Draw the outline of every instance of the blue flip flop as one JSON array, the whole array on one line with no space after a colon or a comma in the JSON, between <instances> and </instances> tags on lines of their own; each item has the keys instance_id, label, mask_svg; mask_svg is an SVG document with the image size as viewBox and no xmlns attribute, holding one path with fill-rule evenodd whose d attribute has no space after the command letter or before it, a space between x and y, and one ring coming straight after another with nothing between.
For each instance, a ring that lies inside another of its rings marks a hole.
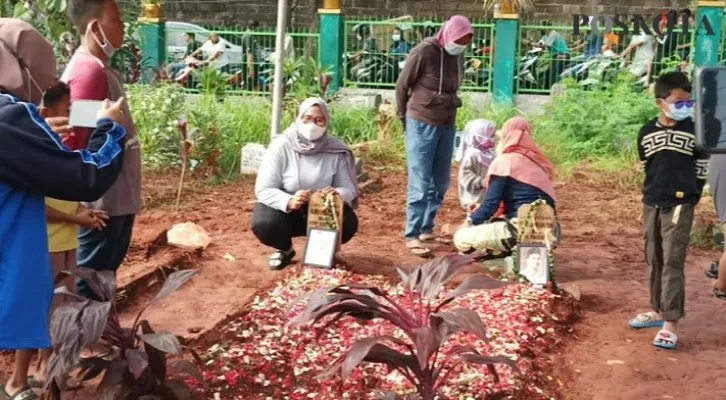
<instances>
[{"instance_id":1,"label":"blue flip flop","mask_svg":"<svg viewBox=\"0 0 726 400\"><path fill-rule=\"evenodd\" d=\"M656 319L653 313L643 313L638 315L634 318L629 321L629 325L631 328L641 330L639 329L659 328L663 327L664 321L660 319Z\"/></svg>"},{"instance_id":2,"label":"blue flip flop","mask_svg":"<svg viewBox=\"0 0 726 400\"><path fill-rule=\"evenodd\" d=\"M656 336L652 344L658 348L669 350L677 350L677 343L678 339L676 335L670 332L664 330L660 330Z\"/></svg>"},{"instance_id":3,"label":"blue flip flop","mask_svg":"<svg viewBox=\"0 0 726 400\"><path fill-rule=\"evenodd\" d=\"M4 383L0 387L0 400L38 400L39 398L35 392L31 388L27 386L21 389L12 396L6 391Z\"/></svg>"}]
</instances>

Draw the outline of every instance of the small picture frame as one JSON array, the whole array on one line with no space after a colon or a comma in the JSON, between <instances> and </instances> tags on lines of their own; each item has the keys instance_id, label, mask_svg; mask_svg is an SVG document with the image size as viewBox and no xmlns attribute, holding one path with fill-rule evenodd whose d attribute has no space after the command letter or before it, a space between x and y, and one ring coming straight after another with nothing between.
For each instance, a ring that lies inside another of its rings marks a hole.
<instances>
[{"instance_id":1,"label":"small picture frame","mask_svg":"<svg viewBox=\"0 0 726 400\"><path fill-rule=\"evenodd\" d=\"M517 264L519 268L519 274L524 277L532 284L538 286L546 286L549 282L549 254L546 245L540 244L521 244L517 246Z\"/></svg>"},{"instance_id":2,"label":"small picture frame","mask_svg":"<svg viewBox=\"0 0 726 400\"><path fill-rule=\"evenodd\" d=\"M328 269L332 269L335 255L337 248L339 232L335 230L316 228L308 228L307 238L303 260L303 265L308 266Z\"/></svg>"}]
</instances>

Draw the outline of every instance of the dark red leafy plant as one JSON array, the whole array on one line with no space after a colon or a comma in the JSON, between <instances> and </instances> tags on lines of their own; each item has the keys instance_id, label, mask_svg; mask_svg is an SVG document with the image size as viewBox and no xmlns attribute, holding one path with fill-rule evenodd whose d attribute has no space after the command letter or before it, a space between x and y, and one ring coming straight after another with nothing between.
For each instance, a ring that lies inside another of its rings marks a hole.
<instances>
[{"instance_id":1,"label":"dark red leafy plant","mask_svg":"<svg viewBox=\"0 0 726 400\"><path fill-rule=\"evenodd\" d=\"M516 370L516 363L508 357L483 355L471 346L457 344L444 353L442 349L449 338L458 333L463 332L472 334L481 340L488 342L485 325L477 312L465 308L443 309L456 298L474 290L501 288L508 284L484 275L475 275L468 278L452 291L445 291L445 285L474 260L469 256L449 255L415 268L408 272L398 269L405 292L404 300L398 302L391 296L377 288L358 284L348 284L319 290L307 296L307 307L288 323L293 326L325 322L322 332L346 317L352 317L360 321L379 319L387 320L403 333L402 338L389 335L365 338L356 342L318 378L325 378L340 372L346 380L358 365L364 362L385 364L390 368L398 371L416 388L417 394L408 395L406 399L434 400L441 387L458 367L466 363L486 365L497 382L499 378L494 364L504 364ZM396 393L389 393L387 399L401 399Z\"/></svg>"},{"instance_id":2,"label":"dark red leafy plant","mask_svg":"<svg viewBox=\"0 0 726 400\"><path fill-rule=\"evenodd\" d=\"M201 365L201 360L195 352L185 346L184 339L169 333L156 333L147 320L140 320L144 311L178 289L196 275L197 270L181 270L169 275L162 288L153 300L139 311L131 327L121 327L116 301L116 281L113 271L97 271L85 268L77 268L59 273L58 281L69 275L85 280L101 301L92 300L71 294L63 287L55 294L70 297L75 300L59 307L51 316L50 331L54 351L49 361L49 372L47 388L51 399L60 399L61 388L65 387L70 373L75 370L80 370L78 375L83 382L104 374L98 388L98 398L119 400L190 399L190 392L182 381L167 378L169 370L192 376L196 379L202 379L201 374L194 364L181 359L167 365L168 355L181 357L186 348ZM98 345L108 350L104 354L81 359L81 351Z\"/></svg>"}]
</instances>

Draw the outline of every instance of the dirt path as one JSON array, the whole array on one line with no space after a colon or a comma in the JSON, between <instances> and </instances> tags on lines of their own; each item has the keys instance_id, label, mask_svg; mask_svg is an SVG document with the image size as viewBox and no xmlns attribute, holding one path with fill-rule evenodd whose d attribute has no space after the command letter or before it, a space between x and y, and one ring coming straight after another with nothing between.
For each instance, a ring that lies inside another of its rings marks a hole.
<instances>
[{"instance_id":1,"label":"dirt path","mask_svg":"<svg viewBox=\"0 0 726 400\"><path fill-rule=\"evenodd\" d=\"M725 303L714 299L710 291L710 283L703 272L718 253L691 251L686 265L687 287L687 317L681 324L679 351L669 352L655 349L651 343L656 331L636 332L627 327L627 320L636 313L648 310L648 296L641 224L637 221L640 213L639 193L635 192L623 193L602 188L582 187L573 184L559 190L560 214L563 220L563 246L557 250L557 273L560 281L577 284L582 292L582 320L575 326L574 336L564 356L559 358L556 376L567 384L567 398L580 400L683 399L715 400L726 398L726 378L723 373L726 366L723 351L726 340L721 334L726 320ZM711 205L702 204L700 213L711 213Z\"/></svg>"}]
</instances>

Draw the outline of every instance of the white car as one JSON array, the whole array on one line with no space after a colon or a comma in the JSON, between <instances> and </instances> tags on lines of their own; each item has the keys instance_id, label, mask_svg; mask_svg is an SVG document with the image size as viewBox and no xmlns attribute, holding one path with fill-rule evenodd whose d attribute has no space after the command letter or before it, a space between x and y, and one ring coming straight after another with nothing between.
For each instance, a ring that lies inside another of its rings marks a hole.
<instances>
[{"instance_id":1,"label":"white car","mask_svg":"<svg viewBox=\"0 0 726 400\"><path fill-rule=\"evenodd\" d=\"M200 26L190 23L175 21L167 21L166 24L167 37L166 38L167 52L169 59L179 60L183 59L187 46L184 36L185 33L193 33L195 36L195 40L201 46L209 39L210 31ZM233 44L222 38L219 39L226 45L227 51L227 56L230 64L243 64L243 50L242 46ZM206 58L210 54L205 54ZM240 37L243 35L240 32Z\"/></svg>"}]
</instances>

